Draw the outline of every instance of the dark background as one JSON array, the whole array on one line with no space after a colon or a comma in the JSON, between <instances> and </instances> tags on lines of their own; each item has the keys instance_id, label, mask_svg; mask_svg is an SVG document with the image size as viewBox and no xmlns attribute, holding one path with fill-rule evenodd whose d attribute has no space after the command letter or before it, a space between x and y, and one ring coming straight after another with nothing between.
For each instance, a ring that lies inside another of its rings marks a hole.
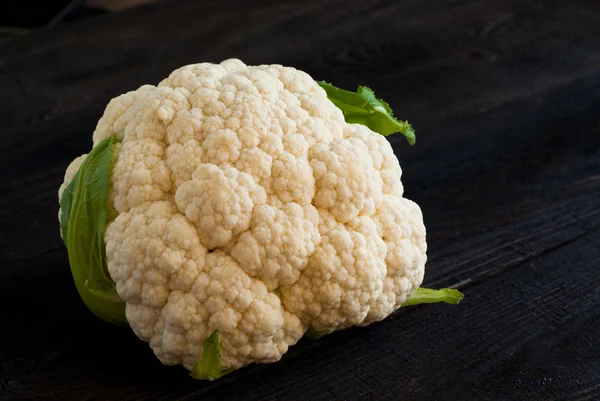
<instances>
[{"instance_id":1,"label":"dark background","mask_svg":"<svg viewBox=\"0 0 600 401\"><path fill-rule=\"evenodd\" d=\"M42 26L32 19L4 21L0 42L0 351L0 400L279 400L600 400L600 2L593 0L555 1L505 0L460 1L456 0L180 1L159 2L118 12L100 7L74 8L49 25L62 8ZM411 121L417 132L417 146L409 147L401 136L389 138L403 167L406 196L422 205L428 232L429 256L424 286L460 288L467 296L459 306L429 305L406 308L378 324L336 332L316 342L303 340L276 364L247 367L213 383L193 381L182 367L163 367L129 329L113 327L94 319L81 304L71 278L65 250L59 236L57 191L68 163L91 147L91 133L110 98L146 83L156 83L182 64L220 60L236 56L249 64L276 63L291 65L345 88L367 85L388 101L399 117Z\"/></svg>"},{"instance_id":2,"label":"dark background","mask_svg":"<svg viewBox=\"0 0 600 401\"><path fill-rule=\"evenodd\" d=\"M24 34L36 30L46 29L76 21L83 19L87 17L101 14L111 11L105 7L111 3L102 4L108 0L93 0L89 1L79 0L53 0L47 1L22 0L18 1L5 1L0 12L0 33L4 36ZM128 4L129 0L123 2ZM154 0L143 0L149 2Z\"/></svg>"}]
</instances>

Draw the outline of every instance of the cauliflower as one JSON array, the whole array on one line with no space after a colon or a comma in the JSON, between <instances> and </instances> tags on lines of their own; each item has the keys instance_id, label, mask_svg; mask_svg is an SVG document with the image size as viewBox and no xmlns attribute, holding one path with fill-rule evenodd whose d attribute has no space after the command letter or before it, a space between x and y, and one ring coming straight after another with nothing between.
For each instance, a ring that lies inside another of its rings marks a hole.
<instances>
[{"instance_id":1,"label":"cauliflower","mask_svg":"<svg viewBox=\"0 0 600 401\"><path fill-rule=\"evenodd\" d=\"M414 133L408 124L394 119L388 105L363 86L354 94L314 80L305 72L279 65L246 66L241 60L231 59L218 64L204 63L180 67L156 86L145 85L110 101L93 134L93 150L71 162L59 191L61 233L66 243L75 283L88 309L106 321L129 325L140 339L147 342L163 364L184 366L198 378L214 378L248 364L275 362L307 332L320 335L356 325L365 325L382 320L400 307L412 295L410 302L459 301L457 292L416 291L423 279L427 248L422 214L418 205L403 197L400 165L384 135L400 131L414 144Z\"/></svg>"}]
</instances>

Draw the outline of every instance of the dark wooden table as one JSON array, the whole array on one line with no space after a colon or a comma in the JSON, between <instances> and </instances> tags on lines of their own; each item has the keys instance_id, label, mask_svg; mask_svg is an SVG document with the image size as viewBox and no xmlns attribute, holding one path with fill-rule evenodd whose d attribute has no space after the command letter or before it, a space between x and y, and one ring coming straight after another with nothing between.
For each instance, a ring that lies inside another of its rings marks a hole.
<instances>
[{"instance_id":1,"label":"dark wooden table","mask_svg":"<svg viewBox=\"0 0 600 401\"><path fill-rule=\"evenodd\" d=\"M594 0L546 1L517 0L291 1L189 1L157 4L22 37L0 45L0 356L0 400L233 400L357 400L362 399L423 400L600 400L600 2ZM417 146L409 147L402 137L390 137L402 165L407 196L422 205L428 230L429 254L425 283L429 287L454 286L463 290L467 299L459 306L437 305L412 307L370 327L345 330L314 342L303 340L277 364L247 367L215 383L193 381L183 368L161 366L147 346L126 329L111 327L93 318L81 304L72 281L57 222L57 190L69 160L89 149L94 126L110 98L145 83L156 83L178 66L201 61L217 61L236 56L248 63L278 63L292 65L343 87L371 86L417 129Z\"/></svg>"}]
</instances>

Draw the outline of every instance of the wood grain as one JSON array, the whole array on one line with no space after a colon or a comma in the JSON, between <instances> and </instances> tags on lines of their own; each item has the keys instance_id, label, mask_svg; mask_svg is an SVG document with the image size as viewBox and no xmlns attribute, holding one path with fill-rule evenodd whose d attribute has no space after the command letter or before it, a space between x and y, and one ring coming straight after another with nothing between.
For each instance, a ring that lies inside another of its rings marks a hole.
<instances>
[{"instance_id":1,"label":"wood grain","mask_svg":"<svg viewBox=\"0 0 600 401\"><path fill-rule=\"evenodd\" d=\"M163 2L20 38L0 45L0 133L3 145L0 159L0 301L3 306L0 348L0 399L93 400L289 399L524 400L600 400L599 284L600 280L600 4L594 1L460 0L288 1L251 1ZM94 126L110 98L146 83L156 83L177 66L200 61L216 61L237 56L250 64L273 62L292 65L344 87L368 84L417 129L417 146L409 147L400 136L389 138L403 166L406 195L422 205L428 229L429 254L426 285L461 287L468 298L459 306L432 305L407 309L374 326L335 333L317 342L302 341L277 364L245 368L215 383L193 382L182 368L163 367L129 330L111 327L93 319L78 300L58 230L56 192L68 161L89 149Z\"/></svg>"}]
</instances>

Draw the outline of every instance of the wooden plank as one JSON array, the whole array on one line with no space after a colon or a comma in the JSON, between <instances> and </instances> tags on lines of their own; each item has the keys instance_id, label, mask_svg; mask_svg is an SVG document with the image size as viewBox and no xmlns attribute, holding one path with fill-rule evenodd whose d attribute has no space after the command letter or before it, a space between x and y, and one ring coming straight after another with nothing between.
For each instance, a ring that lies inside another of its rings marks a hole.
<instances>
[{"instance_id":1,"label":"wooden plank","mask_svg":"<svg viewBox=\"0 0 600 401\"><path fill-rule=\"evenodd\" d=\"M126 329L105 325L91 317L82 306L74 303L75 292L63 286L69 277L60 266L63 256L57 251L42 259L43 264L26 262L12 274L11 284L2 287L2 303L21 298L24 287L28 289L28 300L17 308L5 310L4 317L3 344L13 344L2 348L0 398L14 396L20 399L82 399L89 397L124 399L162 399L166 400L219 399L275 400L280 399L344 399L489 400L521 400L556 399L591 400L600 396L597 378L600 373L600 325L598 271L600 260L600 232L598 228L563 246L467 289L467 298L459 307L436 305L414 307L399 312L379 324L338 332L314 342L303 340L276 364L247 367L215 383L198 382L188 378L183 369L162 366L155 361L149 350Z\"/></svg>"},{"instance_id":2,"label":"wooden plank","mask_svg":"<svg viewBox=\"0 0 600 401\"><path fill-rule=\"evenodd\" d=\"M600 276L597 272L600 217L600 139L599 130L600 78L597 67L600 56L600 3L589 1L488 0L477 2L408 0L404 1L230 2L167 2L21 38L0 45L0 135L4 144L0 159L0 303L4 304L0 351L0 399L195 399L359 399L372 398L442 400L593 399L600 398L597 327ZM432 286L454 285L465 289L467 300L459 307L435 306L412 308L372 327L343 331L316 342L302 341L277 365L248 367L217 383L200 383L189 379L182 368L161 367L148 348L128 330L106 326L90 316L78 300L58 231L56 192L69 159L89 149L91 132L109 98L148 82L157 82L176 66L201 60L216 61L237 55L249 63L274 62L293 65L343 86L369 84L417 128L418 146L410 147L400 138L390 138L403 166L407 196L422 204L428 228L429 254L426 283Z\"/></svg>"}]
</instances>

